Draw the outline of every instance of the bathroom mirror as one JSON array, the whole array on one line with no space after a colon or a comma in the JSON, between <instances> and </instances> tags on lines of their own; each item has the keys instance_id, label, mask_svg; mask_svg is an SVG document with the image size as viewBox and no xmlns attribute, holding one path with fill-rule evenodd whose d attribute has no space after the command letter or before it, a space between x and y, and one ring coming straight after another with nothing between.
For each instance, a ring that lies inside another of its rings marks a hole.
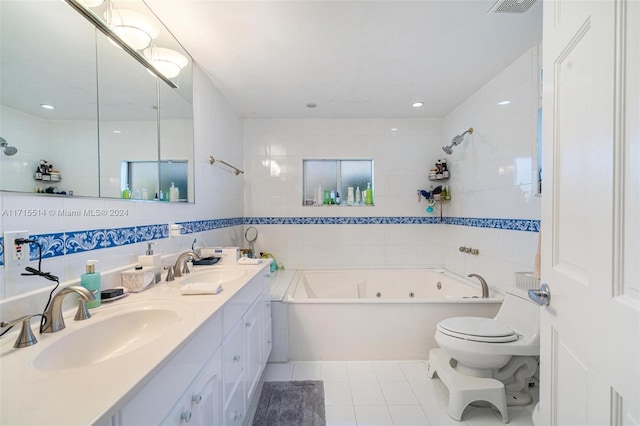
<instances>
[{"instance_id":1,"label":"bathroom mirror","mask_svg":"<svg viewBox=\"0 0 640 426\"><path fill-rule=\"evenodd\" d=\"M17 148L17 154L10 156L0 154L0 190L32 193L38 188L54 187L56 191L79 196L121 198L126 176L122 172L122 161L156 161L156 186L160 188L160 160L187 162L181 201L193 201L193 128L191 60L171 82L174 87L170 87L165 80L155 77L137 60L126 51L113 43L88 20L66 3L58 1L37 2L17 0L1 0L0 5L0 53L1 57L0 134L9 145ZM43 158L59 173L59 180L54 182L36 180L33 172ZM157 42L176 50L181 49L166 28L158 26ZM143 1L126 1L126 7L147 8ZM40 104L50 104L56 109L44 110ZM103 11L96 11L96 16L104 16ZM180 122L180 129L176 128L175 121ZM99 7L107 7L109 1Z\"/></svg>"}]
</instances>

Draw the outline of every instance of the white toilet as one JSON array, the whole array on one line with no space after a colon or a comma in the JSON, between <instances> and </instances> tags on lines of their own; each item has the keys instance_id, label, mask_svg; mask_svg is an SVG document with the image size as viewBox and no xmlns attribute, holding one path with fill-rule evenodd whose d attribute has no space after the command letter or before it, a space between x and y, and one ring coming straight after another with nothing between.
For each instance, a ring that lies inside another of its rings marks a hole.
<instances>
[{"instance_id":1,"label":"white toilet","mask_svg":"<svg viewBox=\"0 0 640 426\"><path fill-rule=\"evenodd\" d=\"M514 288L507 291L502 305L495 318L463 317L448 318L438 323L435 338L441 349L430 350L428 374L432 378L436 372L449 391L449 415L459 421L466 405L475 401L489 401L502 413L504 422L508 422L506 405L526 405L532 400L527 391L530 379L536 372L539 353L539 306L529 299L526 291Z\"/></svg>"}]
</instances>

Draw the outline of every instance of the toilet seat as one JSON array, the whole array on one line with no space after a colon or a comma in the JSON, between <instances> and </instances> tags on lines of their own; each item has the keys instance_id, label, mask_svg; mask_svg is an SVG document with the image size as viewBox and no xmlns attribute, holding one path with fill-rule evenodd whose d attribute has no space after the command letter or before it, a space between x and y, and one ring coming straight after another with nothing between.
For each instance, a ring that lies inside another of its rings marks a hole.
<instances>
[{"instance_id":1,"label":"toilet seat","mask_svg":"<svg viewBox=\"0 0 640 426\"><path fill-rule=\"evenodd\" d=\"M508 343L518 340L518 334L508 327L492 318L470 317L455 317L440 321L437 326L437 330L444 334L452 337L470 341L490 343Z\"/></svg>"}]
</instances>

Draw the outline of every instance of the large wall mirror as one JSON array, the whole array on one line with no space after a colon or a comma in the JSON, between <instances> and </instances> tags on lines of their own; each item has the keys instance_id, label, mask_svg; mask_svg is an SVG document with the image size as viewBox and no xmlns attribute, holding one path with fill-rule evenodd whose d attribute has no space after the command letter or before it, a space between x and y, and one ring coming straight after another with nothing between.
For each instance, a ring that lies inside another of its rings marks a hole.
<instances>
[{"instance_id":1,"label":"large wall mirror","mask_svg":"<svg viewBox=\"0 0 640 426\"><path fill-rule=\"evenodd\" d=\"M3 145L0 149L0 191L39 192L95 197L169 200L169 189L172 182L178 189L180 201L194 202L192 75L192 59L140 0L119 2L113 0L84 2L1 0L0 5L0 79L0 133ZM106 22L104 26L115 32L118 22L130 16L131 8L136 16L147 15L150 23L141 26L153 25L151 41L147 46L127 44L123 50L125 35L115 43L86 16L91 15ZM152 60L170 48L187 60L175 71L170 69L159 78L148 70L166 72ZM79 5L94 5L84 16L77 9Z\"/></svg>"}]
</instances>

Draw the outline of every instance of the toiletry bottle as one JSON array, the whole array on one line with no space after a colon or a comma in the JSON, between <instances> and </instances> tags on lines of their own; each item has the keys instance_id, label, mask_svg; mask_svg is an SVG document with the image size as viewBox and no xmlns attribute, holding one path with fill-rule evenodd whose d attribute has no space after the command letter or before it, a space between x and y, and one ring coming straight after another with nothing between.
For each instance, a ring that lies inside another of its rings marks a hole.
<instances>
[{"instance_id":1,"label":"toiletry bottle","mask_svg":"<svg viewBox=\"0 0 640 426\"><path fill-rule=\"evenodd\" d=\"M366 193L365 204L368 205L373 205L373 192L371 187L371 183L367 183L367 188Z\"/></svg>"},{"instance_id":2,"label":"toiletry bottle","mask_svg":"<svg viewBox=\"0 0 640 426\"><path fill-rule=\"evenodd\" d=\"M169 194L170 196L169 201L173 201L172 202L180 200L179 199L179 192L178 188L174 186L174 182L172 182L169 190Z\"/></svg>"},{"instance_id":3,"label":"toiletry bottle","mask_svg":"<svg viewBox=\"0 0 640 426\"><path fill-rule=\"evenodd\" d=\"M320 183L317 190L316 199L316 204L318 205L322 205L323 203L323 193L322 186Z\"/></svg>"},{"instance_id":4,"label":"toiletry bottle","mask_svg":"<svg viewBox=\"0 0 640 426\"><path fill-rule=\"evenodd\" d=\"M359 186L356 187L355 200L355 204L357 205L361 204L361 192L359 188Z\"/></svg>"},{"instance_id":5,"label":"toiletry bottle","mask_svg":"<svg viewBox=\"0 0 640 426\"><path fill-rule=\"evenodd\" d=\"M131 192L128 185L129 184L125 185L125 188L122 192L122 198L125 199L130 199L131 197Z\"/></svg>"},{"instance_id":6,"label":"toiletry bottle","mask_svg":"<svg viewBox=\"0 0 640 426\"><path fill-rule=\"evenodd\" d=\"M348 187L348 194L347 203L350 207L351 206L354 204L354 188L352 187Z\"/></svg>"},{"instance_id":7,"label":"toiletry bottle","mask_svg":"<svg viewBox=\"0 0 640 426\"><path fill-rule=\"evenodd\" d=\"M331 190L330 195L330 204L336 204L336 195L335 191Z\"/></svg>"},{"instance_id":8,"label":"toiletry bottle","mask_svg":"<svg viewBox=\"0 0 640 426\"><path fill-rule=\"evenodd\" d=\"M101 302L101 280L100 273L95 271L95 266L98 261L96 260L88 260L86 263L86 273L81 275L81 286L87 289L94 295L95 299L94 301L88 302L86 304L87 308L93 308L99 306Z\"/></svg>"},{"instance_id":9,"label":"toiletry bottle","mask_svg":"<svg viewBox=\"0 0 640 426\"><path fill-rule=\"evenodd\" d=\"M335 203L336 205L340 205L341 204L341 200L340 193L336 191Z\"/></svg>"}]
</instances>

